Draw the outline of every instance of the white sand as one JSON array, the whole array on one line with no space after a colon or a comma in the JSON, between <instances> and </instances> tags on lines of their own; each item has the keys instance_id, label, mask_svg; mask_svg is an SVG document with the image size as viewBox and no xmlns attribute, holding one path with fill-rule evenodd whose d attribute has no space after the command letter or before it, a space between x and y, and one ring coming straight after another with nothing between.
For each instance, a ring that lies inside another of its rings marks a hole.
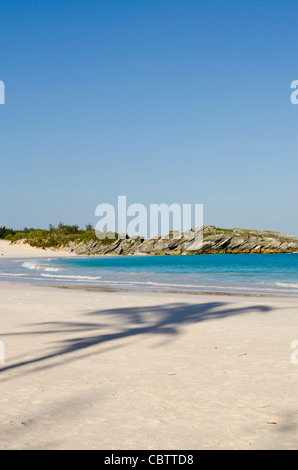
<instances>
[{"instance_id":1,"label":"white sand","mask_svg":"<svg viewBox=\"0 0 298 470\"><path fill-rule=\"evenodd\" d=\"M0 366L1 396L0 449L148 449L152 450L215 449L297 449L298 445L298 365L291 363L291 343L298 338L297 299L208 295L124 293L111 293L29 286L0 282L1 341L5 344L5 364Z\"/></svg>"},{"instance_id":2,"label":"white sand","mask_svg":"<svg viewBox=\"0 0 298 470\"><path fill-rule=\"evenodd\" d=\"M75 256L73 253L70 255L70 253L62 250L56 250L48 249L46 250L41 248L33 247L27 244L21 243L12 244L8 241L4 240L0 240L0 257L12 258L15 257L42 257L46 256L48 257L60 255L58 256Z\"/></svg>"},{"instance_id":3,"label":"white sand","mask_svg":"<svg viewBox=\"0 0 298 470\"><path fill-rule=\"evenodd\" d=\"M291 342L298 338L297 302L286 299L247 298L224 296L193 296L189 295L101 293L23 286L1 283L1 339L5 345L5 363L0 370L1 394L1 416L0 449L188 449L296 449L298 442L297 383L298 366L291 363Z\"/></svg>"}]
</instances>

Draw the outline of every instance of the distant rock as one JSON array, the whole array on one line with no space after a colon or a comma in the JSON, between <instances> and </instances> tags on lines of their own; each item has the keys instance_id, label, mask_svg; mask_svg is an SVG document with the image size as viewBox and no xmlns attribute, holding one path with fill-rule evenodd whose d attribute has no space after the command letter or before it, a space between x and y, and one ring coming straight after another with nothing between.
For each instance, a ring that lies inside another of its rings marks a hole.
<instances>
[{"instance_id":1,"label":"distant rock","mask_svg":"<svg viewBox=\"0 0 298 470\"><path fill-rule=\"evenodd\" d=\"M98 240L91 240L79 243L71 242L66 248L69 253L74 253L78 255L131 255L135 254L144 255L162 255L197 254L206 254L227 253L231 254L256 253L289 253L298 251L298 238L290 235L281 234L277 232L250 230L236 228L234 229L222 229L210 226L203 226L203 242L201 245L197 236L201 228L188 230L179 238L171 237L167 238L155 237L147 239L135 238L128 238L115 240L105 244Z\"/></svg>"}]
</instances>

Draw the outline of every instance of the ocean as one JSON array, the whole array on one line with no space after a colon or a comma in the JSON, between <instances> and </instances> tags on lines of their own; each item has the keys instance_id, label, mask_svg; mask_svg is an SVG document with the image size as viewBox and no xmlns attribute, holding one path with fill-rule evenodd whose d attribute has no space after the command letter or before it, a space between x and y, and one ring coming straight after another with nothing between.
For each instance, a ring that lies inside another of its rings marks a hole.
<instances>
[{"instance_id":1,"label":"ocean","mask_svg":"<svg viewBox=\"0 0 298 470\"><path fill-rule=\"evenodd\" d=\"M243 294L298 296L298 253L271 255L267 254L241 255L220 254L210 255L160 256L121 256L52 258L22 259L0 259L0 280L42 285L89 288L108 290L127 291L142 291Z\"/></svg>"}]
</instances>

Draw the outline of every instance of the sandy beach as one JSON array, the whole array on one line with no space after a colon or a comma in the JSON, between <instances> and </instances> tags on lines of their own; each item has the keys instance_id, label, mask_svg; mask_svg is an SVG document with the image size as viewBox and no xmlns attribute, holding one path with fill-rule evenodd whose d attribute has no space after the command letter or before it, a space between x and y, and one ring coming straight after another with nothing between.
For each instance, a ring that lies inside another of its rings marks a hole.
<instances>
[{"instance_id":1,"label":"sandy beach","mask_svg":"<svg viewBox=\"0 0 298 470\"><path fill-rule=\"evenodd\" d=\"M69 252L61 250L55 250L47 249L47 250L40 248L36 247L32 247L28 244L23 243L19 242L14 244L12 244L8 241L0 239L0 257L13 258L20 258L45 257L70 256ZM75 257L75 254L70 255Z\"/></svg>"},{"instance_id":2,"label":"sandy beach","mask_svg":"<svg viewBox=\"0 0 298 470\"><path fill-rule=\"evenodd\" d=\"M1 324L0 338L5 348L4 363L0 365L1 401L0 449L147 449L152 450L179 449L296 449L298 445L297 381L298 367L292 360L294 351L290 346L298 337L297 299L286 298L254 297L237 296L106 292L33 286L2 282L0 286ZM24 246L10 247L2 242L1 247L7 257L20 256L20 249L24 256L37 256L37 250ZM51 252L41 250L46 257Z\"/></svg>"}]
</instances>

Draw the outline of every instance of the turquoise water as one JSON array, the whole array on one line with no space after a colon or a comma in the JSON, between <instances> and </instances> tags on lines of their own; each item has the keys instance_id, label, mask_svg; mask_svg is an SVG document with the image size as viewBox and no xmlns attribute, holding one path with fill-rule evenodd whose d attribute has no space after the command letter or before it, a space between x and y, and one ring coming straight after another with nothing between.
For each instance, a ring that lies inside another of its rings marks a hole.
<instances>
[{"instance_id":1,"label":"turquoise water","mask_svg":"<svg viewBox=\"0 0 298 470\"><path fill-rule=\"evenodd\" d=\"M218 292L248 294L298 295L298 254L261 255L231 255L223 254L213 255L161 256L121 256L29 259L24 260L8 259L0 259L0 280L5 280L35 284L45 284L69 286L90 286L108 289L141 291L140 290L195 292Z\"/></svg>"}]
</instances>

